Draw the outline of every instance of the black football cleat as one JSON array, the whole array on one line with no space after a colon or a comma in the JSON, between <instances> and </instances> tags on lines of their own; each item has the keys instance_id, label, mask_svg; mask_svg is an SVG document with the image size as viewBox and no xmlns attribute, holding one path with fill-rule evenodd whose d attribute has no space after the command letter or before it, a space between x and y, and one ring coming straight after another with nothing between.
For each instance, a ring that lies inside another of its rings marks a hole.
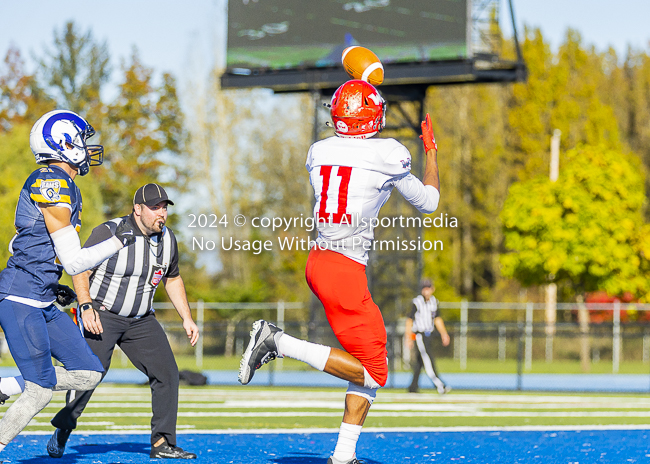
<instances>
[{"instance_id":1,"label":"black football cleat","mask_svg":"<svg viewBox=\"0 0 650 464\"><path fill-rule=\"evenodd\" d=\"M278 352L277 343L280 337L284 332L276 326L263 320L259 320L254 323L250 334L251 338L246 350L243 355L241 360L238 378L240 383L244 385L248 384L253 377L255 371L260 368L265 364L273 360L277 357L281 357Z\"/></svg>"},{"instance_id":2,"label":"black football cleat","mask_svg":"<svg viewBox=\"0 0 650 464\"><path fill-rule=\"evenodd\" d=\"M152 446L150 454L150 459L196 459L197 455L193 453L185 451L181 447L171 446L166 443L164 443L157 447Z\"/></svg>"},{"instance_id":3,"label":"black football cleat","mask_svg":"<svg viewBox=\"0 0 650 464\"><path fill-rule=\"evenodd\" d=\"M333 457L330 457L327 462L327 464L363 464L361 460L360 462L356 457L351 460L344 462L336 460L335 461Z\"/></svg>"},{"instance_id":4,"label":"black football cleat","mask_svg":"<svg viewBox=\"0 0 650 464\"><path fill-rule=\"evenodd\" d=\"M50 457L57 458L61 458L64 453L67 441L73 429L61 429L57 428L50 439L47 444L47 451Z\"/></svg>"},{"instance_id":5,"label":"black football cleat","mask_svg":"<svg viewBox=\"0 0 650 464\"><path fill-rule=\"evenodd\" d=\"M10 395L7 395L0 391L0 405L3 405L7 399L8 400L10 397ZM1 381L1 377L0 379Z\"/></svg>"}]
</instances>

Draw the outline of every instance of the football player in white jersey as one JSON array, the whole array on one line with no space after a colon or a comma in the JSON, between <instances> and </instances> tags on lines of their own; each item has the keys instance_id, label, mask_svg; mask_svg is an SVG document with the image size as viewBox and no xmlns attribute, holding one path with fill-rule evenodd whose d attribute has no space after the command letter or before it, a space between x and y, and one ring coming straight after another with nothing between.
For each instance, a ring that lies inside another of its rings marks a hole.
<instances>
[{"instance_id":1,"label":"football player in white jersey","mask_svg":"<svg viewBox=\"0 0 650 464\"><path fill-rule=\"evenodd\" d=\"M314 216L318 221L318 237L307 261L306 278L311 289L323 304L328 321L344 350L324 346L293 338L265 320L254 322L250 341L241 362L239 379L242 384L248 384L259 367L277 357L289 356L349 382L343 418L336 447L327 464L357 464L356 446L364 421L378 389L386 383L388 371L387 366L386 331L380 310L373 301L368 288L365 270L379 211L395 187L418 211L428 214L436 210L439 202L439 181L436 144L429 115L421 125L426 157L425 175L422 182L411 173L411 157L407 148L396 140L372 138L385 127L385 102L376 89L366 81L352 80L339 87L332 97L331 112L336 136L315 143L310 148L306 165L315 196Z\"/></svg>"}]
</instances>

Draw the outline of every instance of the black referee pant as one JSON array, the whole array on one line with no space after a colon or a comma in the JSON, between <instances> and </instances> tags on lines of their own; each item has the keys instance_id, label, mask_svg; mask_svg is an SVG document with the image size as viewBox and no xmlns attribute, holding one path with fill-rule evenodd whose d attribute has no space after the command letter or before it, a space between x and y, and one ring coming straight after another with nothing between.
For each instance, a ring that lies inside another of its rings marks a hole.
<instances>
[{"instance_id":1,"label":"black referee pant","mask_svg":"<svg viewBox=\"0 0 650 464\"><path fill-rule=\"evenodd\" d=\"M419 378L423 366L427 375L431 380L439 392L444 391L445 385L443 381L439 378L435 365L432 350L433 334L415 333L415 341L412 356L412 361L413 377L411 385L409 387L409 391L413 392L417 392L419 388Z\"/></svg>"},{"instance_id":2,"label":"black referee pant","mask_svg":"<svg viewBox=\"0 0 650 464\"><path fill-rule=\"evenodd\" d=\"M179 374L177 365L166 335L153 313L137 319L124 317L107 311L98 311L104 332L98 336L84 330L84 336L89 346L102 363L106 374L109 368L111 359L115 346L119 345L134 366L148 377L152 395L151 445L155 444L160 438L164 438L170 446L176 446L176 428L178 404ZM58 412L51 422L54 427L62 429L76 429L77 420L84 410L94 391L89 391L68 391L66 397L66 406Z\"/></svg>"}]
</instances>

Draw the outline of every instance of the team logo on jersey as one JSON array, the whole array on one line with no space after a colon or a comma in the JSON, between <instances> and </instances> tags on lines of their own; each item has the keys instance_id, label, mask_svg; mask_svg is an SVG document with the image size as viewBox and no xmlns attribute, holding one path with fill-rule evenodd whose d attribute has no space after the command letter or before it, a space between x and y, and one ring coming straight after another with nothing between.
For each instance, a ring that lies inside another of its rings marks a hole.
<instances>
[{"instance_id":1,"label":"team logo on jersey","mask_svg":"<svg viewBox=\"0 0 650 464\"><path fill-rule=\"evenodd\" d=\"M165 270L164 266L157 265L153 265L153 272L151 280L151 285L154 286L154 287L158 285L164 276L165 272Z\"/></svg>"},{"instance_id":2,"label":"team logo on jersey","mask_svg":"<svg viewBox=\"0 0 650 464\"><path fill-rule=\"evenodd\" d=\"M404 169L410 169L411 167L411 159L406 159L408 160L401 160L401 163Z\"/></svg>"},{"instance_id":3,"label":"team logo on jersey","mask_svg":"<svg viewBox=\"0 0 650 464\"><path fill-rule=\"evenodd\" d=\"M60 190L61 188L61 184L59 180L43 180L40 185L40 190L41 194L46 200L51 201L57 201L61 200Z\"/></svg>"}]
</instances>

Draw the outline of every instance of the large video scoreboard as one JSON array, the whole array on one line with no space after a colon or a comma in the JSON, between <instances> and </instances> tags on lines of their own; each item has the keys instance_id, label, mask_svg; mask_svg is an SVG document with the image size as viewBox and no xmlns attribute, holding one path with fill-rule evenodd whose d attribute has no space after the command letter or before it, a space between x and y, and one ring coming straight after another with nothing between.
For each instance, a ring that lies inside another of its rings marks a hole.
<instances>
[{"instance_id":1,"label":"large video scoreboard","mask_svg":"<svg viewBox=\"0 0 650 464\"><path fill-rule=\"evenodd\" d=\"M471 54L468 44L468 8L466 0L363 0L359 1L339 0L230 0L228 6L228 35L227 66L242 73L255 69L283 69L309 67L324 67L340 65L341 51L349 45L362 45L374 51L385 64L401 62L422 62L466 58Z\"/></svg>"},{"instance_id":2,"label":"large video scoreboard","mask_svg":"<svg viewBox=\"0 0 650 464\"><path fill-rule=\"evenodd\" d=\"M227 67L221 78L222 88L265 87L282 92L317 90L325 94L332 91L348 78L341 64L341 52L350 45L361 45L371 49L383 62L386 71L382 92L414 93L413 98L421 98L428 85L475 82L505 82L525 79L525 66L522 60L511 62L501 60L498 51L486 51L475 43L475 38L498 31L498 0L228 0ZM480 29L487 24L478 17L488 18L488 29Z\"/></svg>"}]
</instances>

